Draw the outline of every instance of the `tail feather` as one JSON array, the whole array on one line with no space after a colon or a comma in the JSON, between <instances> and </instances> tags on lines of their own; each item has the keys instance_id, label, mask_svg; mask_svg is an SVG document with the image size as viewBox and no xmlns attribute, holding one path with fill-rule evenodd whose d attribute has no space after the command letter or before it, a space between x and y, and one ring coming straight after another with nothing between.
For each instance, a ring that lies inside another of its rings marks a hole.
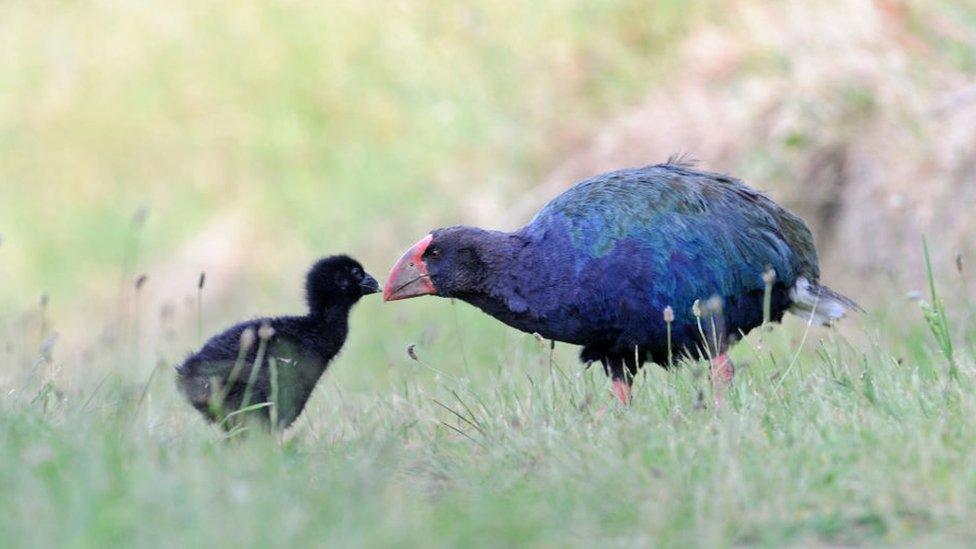
<instances>
[{"instance_id":1,"label":"tail feather","mask_svg":"<svg viewBox=\"0 0 976 549\"><path fill-rule=\"evenodd\" d=\"M800 277L790 292L791 306L789 312L820 325L829 326L835 321L844 318L848 312L863 312L862 308L854 301L826 287L810 282L806 277Z\"/></svg>"}]
</instances>

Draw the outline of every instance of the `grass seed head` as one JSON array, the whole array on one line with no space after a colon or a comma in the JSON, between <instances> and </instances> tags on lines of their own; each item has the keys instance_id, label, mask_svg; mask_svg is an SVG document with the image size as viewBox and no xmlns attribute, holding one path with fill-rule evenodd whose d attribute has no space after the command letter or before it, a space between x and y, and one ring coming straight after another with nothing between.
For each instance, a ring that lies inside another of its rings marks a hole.
<instances>
[{"instance_id":1,"label":"grass seed head","mask_svg":"<svg viewBox=\"0 0 976 549\"><path fill-rule=\"evenodd\" d=\"M198 290L202 290L205 284L206 278L206 273L202 271L199 276L198 282L197 286Z\"/></svg>"},{"instance_id":2,"label":"grass seed head","mask_svg":"<svg viewBox=\"0 0 976 549\"><path fill-rule=\"evenodd\" d=\"M143 225L147 219L149 214L149 208L145 205L141 205L133 212L132 219L132 223L134 227L139 227Z\"/></svg>"},{"instance_id":3,"label":"grass seed head","mask_svg":"<svg viewBox=\"0 0 976 549\"><path fill-rule=\"evenodd\" d=\"M415 361L419 361L419 359L416 353L415 349L416 345L414 344L409 344L407 347L407 353L410 358Z\"/></svg>"},{"instance_id":4,"label":"grass seed head","mask_svg":"<svg viewBox=\"0 0 976 549\"><path fill-rule=\"evenodd\" d=\"M51 362L53 355L53 349L59 338L58 332L52 332L41 344L39 348L39 353L42 359L47 362Z\"/></svg>"},{"instance_id":5,"label":"grass seed head","mask_svg":"<svg viewBox=\"0 0 976 549\"><path fill-rule=\"evenodd\" d=\"M245 352L250 349L253 345L255 340L255 331L251 328L247 328L241 333L240 340L240 348L244 350Z\"/></svg>"},{"instance_id":6,"label":"grass seed head","mask_svg":"<svg viewBox=\"0 0 976 549\"><path fill-rule=\"evenodd\" d=\"M957 270L960 274L963 274L964 268L964 261L963 254L960 252L955 255L955 262Z\"/></svg>"},{"instance_id":7,"label":"grass seed head","mask_svg":"<svg viewBox=\"0 0 976 549\"><path fill-rule=\"evenodd\" d=\"M762 275L763 282L768 286L772 286L776 280L776 272L771 266L767 266Z\"/></svg>"},{"instance_id":8,"label":"grass seed head","mask_svg":"<svg viewBox=\"0 0 976 549\"><path fill-rule=\"evenodd\" d=\"M141 274L136 278L135 283L135 288L137 292L141 290L149 277L145 274Z\"/></svg>"},{"instance_id":9,"label":"grass seed head","mask_svg":"<svg viewBox=\"0 0 976 549\"><path fill-rule=\"evenodd\" d=\"M261 340L265 341L269 340L274 336L275 332L274 328L269 323L265 322L261 326L258 331L258 336Z\"/></svg>"},{"instance_id":10,"label":"grass seed head","mask_svg":"<svg viewBox=\"0 0 976 549\"><path fill-rule=\"evenodd\" d=\"M702 315L702 311L701 307L700 300L696 299L693 304L692 308L692 312L693 314L696 318L700 318Z\"/></svg>"},{"instance_id":11,"label":"grass seed head","mask_svg":"<svg viewBox=\"0 0 976 549\"><path fill-rule=\"evenodd\" d=\"M665 322L670 324L670 323L674 322L675 318L674 311L671 306L667 306L663 311L663 317Z\"/></svg>"},{"instance_id":12,"label":"grass seed head","mask_svg":"<svg viewBox=\"0 0 976 549\"><path fill-rule=\"evenodd\" d=\"M722 315L724 308L724 300L720 297L716 295L711 297L706 303L706 308L707 312L711 315Z\"/></svg>"}]
</instances>

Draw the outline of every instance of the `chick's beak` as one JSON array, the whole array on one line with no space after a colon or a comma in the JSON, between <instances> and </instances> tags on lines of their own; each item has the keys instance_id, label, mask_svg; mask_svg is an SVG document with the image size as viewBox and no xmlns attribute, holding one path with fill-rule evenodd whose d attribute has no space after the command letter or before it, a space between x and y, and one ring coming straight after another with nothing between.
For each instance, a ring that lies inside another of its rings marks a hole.
<instances>
[{"instance_id":1,"label":"chick's beak","mask_svg":"<svg viewBox=\"0 0 976 549\"><path fill-rule=\"evenodd\" d=\"M393 267L384 288L384 301L392 301L437 293L436 288L428 273L427 267L422 258L427 248L433 239L433 235L427 235L404 254Z\"/></svg>"},{"instance_id":2,"label":"chick's beak","mask_svg":"<svg viewBox=\"0 0 976 549\"><path fill-rule=\"evenodd\" d=\"M360 283L360 287L363 295L367 295L379 292L380 291L380 287L378 282L375 278L368 274L366 274Z\"/></svg>"}]
</instances>

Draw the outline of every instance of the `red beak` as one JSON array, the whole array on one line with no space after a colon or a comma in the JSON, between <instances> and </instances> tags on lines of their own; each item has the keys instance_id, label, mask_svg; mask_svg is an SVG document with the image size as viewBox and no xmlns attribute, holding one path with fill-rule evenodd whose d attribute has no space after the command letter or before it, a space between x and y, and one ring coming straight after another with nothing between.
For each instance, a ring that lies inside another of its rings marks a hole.
<instances>
[{"instance_id":1,"label":"red beak","mask_svg":"<svg viewBox=\"0 0 976 549\"><path fill-rule=\"evenodd\" d=\"M384 288L384 301L392 301L437 293L436 289L427 271L427 267L422 258L427 248L433 239L433 235L427 235L404 254L393 267Z\"/></svg>"}]
</instances>

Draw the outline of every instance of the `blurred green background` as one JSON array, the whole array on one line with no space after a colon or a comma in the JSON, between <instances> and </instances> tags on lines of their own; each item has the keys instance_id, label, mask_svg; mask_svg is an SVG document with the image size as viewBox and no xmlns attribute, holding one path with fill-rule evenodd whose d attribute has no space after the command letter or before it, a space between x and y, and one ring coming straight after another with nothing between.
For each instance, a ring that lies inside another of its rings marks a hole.
<instances>
[{"instance_id":1,"label":"blurred green background","mask_svg":"<svg viewBox=\"0 0 976 549\"><path fill-rule=\"evenodd\" d=\"M601 120L665 77L670 66L668 48L710 5L702 2L690 9L681 2L617 3L206 2L140 3L4 3L0 8L0 153L0 304L8 319L35 307L42 292L50 299L46 314L60 336L56 351L69 362L105 343L135 337L173 362L196 341L196 285L199 272L209 275L202 297L207 331L245 316L300 311L303 273L316 256L348 251L382 280L399 251L433 227L464 222L488 222L544 176L557 160ZM371 347L394 346L398 356L419 327L398 338L381 336L397 315L444 314L444 303L382 309L376 299L364 304L375 330L355 329L352 356L377 362ZM192 338L168 349L163 335L168 327ZM135 311L133 280L143 272L149 276ZM140 335L123 334L135 316L143 319ZM135 360L152 365L152 354Z\"/></svg>"},{"instance_id":2,"label":"blurred green background","mask_svg":"<svg viewBox=\"0 0 976 549\"><path fill-rule=\"evenodd\" d=\"M434 227L462 223L509 229L526 222L537 208L572 182L607 169L657 162L678 151L695 154L706 168L732 172L802 213L816 231L828 280L869 304L920 286L919 235L930 234L941 266L972 246L969 208L976 206L975 12L967 2L731 2L657 0L650 2L170 2L5 2L0 8L0 315L11 326L47 295L43 322L61 335L56 349L67 359L128 338L172 362L188 351L200 333L249 315L300 311L303 270L319 255L348 251L380 279L401 250ZM362 306L374 333L354 330L352 361L373 362L400 355L406 342L441 332L447 316L484 338L516 336L464 306L419 301L383 308L375 298ZM196 281L206 271L202 329L197 318ZM149 280L136 300L133 280L146 273ZM191 340L164 337L168 329ZM123 333L136 319L138 334Z\"/></svg>"},{"instance_id":3,"label":"blurred green background","mask_svg":"<svg viewBox=\"0 0 976 549\"><path fill-rule=\"evenodd\" d=\"M481 199L496 208L536 183L552 164L567 132L584 129L666 74L666 46L706 4L690 11L678 3L436 3L178 2L164 6L151 3L12 3L2 7L0 208L6 242L3 299L9 306L16 296L44 289L62 303L91 288L87 281L118 270L133 211L144 205L152 211L141 242L143 267L168 258L217 219L238 214L245 229L248 260L239 268L276 279L289 271L300 272L309 256L346 249L386 267L394 250L434 224L461 222L466 204Z\"/></svg>"}]
</instances>

